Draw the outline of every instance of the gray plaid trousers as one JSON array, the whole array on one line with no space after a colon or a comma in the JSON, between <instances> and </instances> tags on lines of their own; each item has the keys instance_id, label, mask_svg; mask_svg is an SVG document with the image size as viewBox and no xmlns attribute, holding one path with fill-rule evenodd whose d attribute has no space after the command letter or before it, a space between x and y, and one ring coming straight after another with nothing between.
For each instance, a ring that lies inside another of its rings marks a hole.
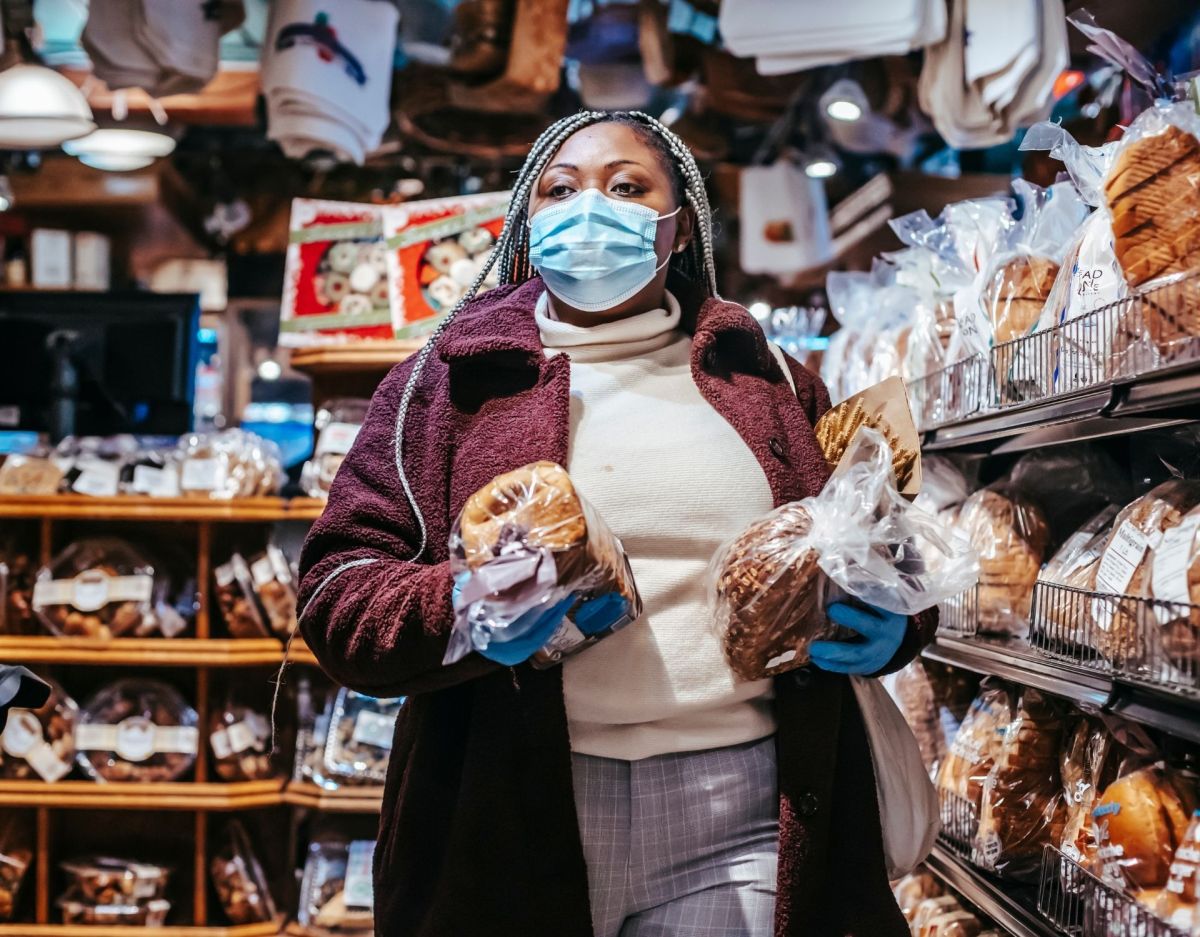
<instances>
[{"instance_id":1,"label":"gray plaid trousers","mask_svg":"<svg viewBox=\"0 0 1200 937\"><path fill-rule=\"evenodd\" d=\"M573 755L575 799L588 875L595 937L772 937L778 850L778 803L774 737L762 741L712 750L658 756L632 762L578 754Z\"/></svg>"}]
</instances>

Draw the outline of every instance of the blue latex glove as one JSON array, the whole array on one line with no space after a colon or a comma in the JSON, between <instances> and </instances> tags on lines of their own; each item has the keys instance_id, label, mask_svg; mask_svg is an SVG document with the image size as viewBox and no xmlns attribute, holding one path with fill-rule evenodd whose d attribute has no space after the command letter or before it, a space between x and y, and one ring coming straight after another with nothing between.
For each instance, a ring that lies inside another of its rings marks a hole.
<instances>
[{"instance_id":1,"label":"blue latex glove","mask_svg":"<svg viewBox=\"0 0 1200 937\"><path fill-rule=\"evenodd\" d=\"M823 670L847 674L873 674L884 668L900 648L907 630L907 616L872 606L867 611L841 602L831 604L827 610L828 617L835 623L855 631L864 637L862 641L817 641L810 646L811 663Z\"/></svg>"},{"instance_id":2,"label":"blue latex glove","mask_svg":"<svg viewBox=\"0 0 1200 937\"><path fill-rule=\"evenodd\" d=\"M544 646L561 623L566 613L576 600L572 594L552 606L536 608L520 616L509 625L505 632L514 636L509 640L492 640L487 648L478 652L482 656L505 666L514 666L527 660Z\"/></svg>"}]
</instances>

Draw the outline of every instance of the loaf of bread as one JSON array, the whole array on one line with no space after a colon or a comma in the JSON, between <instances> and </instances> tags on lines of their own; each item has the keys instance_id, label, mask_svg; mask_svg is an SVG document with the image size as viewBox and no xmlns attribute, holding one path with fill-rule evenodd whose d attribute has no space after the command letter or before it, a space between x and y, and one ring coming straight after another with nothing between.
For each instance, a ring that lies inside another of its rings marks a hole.
<instances>
[{"instance_id":1,"label":"loaf of bread","mask_svg":"<svg viewBox=\"0 0 1200 937\"><path fill-rule=\"evenodd\" d=\"M1151 565L1151 594L1160 604L1155 605L1155 614L1161 627L1161 640L1167 661L1184 673L1193 677L1200 672L1200 507L1194 507L1186 514L1177 526L1167 531L1155 549Z\"/></svg>"},{"instance_id":2,"label":"loaf of bread","mask_svg":"<svg viewBox=\"0 0 1200 937\"><path fill-rule=\"evenodd\" d=\"M906 921L911 922L921 901L930 898L939 897L945 892L939 880L927 871L916 871L905 876L893 885L893 894Z\"/></svg>"},{"instance_id":3,"label":"loaf of bread","mask_svg":"<svg viewBox=\"0 0 1200 937\"><path fill-rule=\"evenodd\" d=\"M1186 514L1200 503L1200 482L1174 478L1159 485L1127 506L1117 517L1094 572L1090 588L1103 596L1149 597L1154 551L1166 532L1178 526ZM1137 669L1160 664L1158 623L1144 603L1116 598L1097 597L1089 606L1091 637L1098 651L1120 668Z\"/></svg>"},{"instance_id":4,"label":"loaf of bread","mask_svg":"<svg viewBox=\"0 0 1200 937\"><path fill-rule=\"evenodd\" d=\"M900 708L917 741L926 770L932 770L944 757L944 746L933 688L924 666L924 661L918 656L896 675L893 693Z\"/></svg>"},{"instance_id":5,"label":"loaf of bread","mask_svg":"<svg viewBox=\"0 0 1200 937\"><path fill-rule=\"evenodd\" d=\"M1004 734L994 764L983 785L976 850L986 868L1009 877L1036 879L1045 845L1059 842L1066 812L1059 767L1064 715L1062 706L1032 689L1024 689L1012 718Z\"/></svg>"},{"instance_id":6,"label":"loaf of bread","mask_svg":"<svg viewBox=\"0 0 1200 937\"><path fill-rule=\"evenodd\" d=\"M1130 286L1137 287L1159 277L1185 273L1200 267L1200 185L1200 140L1184 129L1168 125L1161 131L1133 140L1121 149L1104 183L1105 196L1112 218L1115 254ZM1160 351L1167 352L1173 343L1200 333L1200 278L1191 278L1185 288L1186 295L1172 296L1169 302L1145 302L1143 311L1148 332Z\"/></svg>"},{"instance_id":7,"label":"loaf of bread","mask_svg":"<svg viewBox=\"0 0 1200 937\"><path fill-rule=\"evenodd\" d=\"M1148 888L1161 888L1166 885L1173 857L1186 836L1190 818L1197 805L1195 785L1191 776L1153 765L1128 774L1109 785L1093 811L1094 833L1102 876L1107 881L1131 891Z\"/></svg>"},{"instance_id":8,"label":"loaf of bread","mask_svg":"<svg viewBox=\"0 0 1200 937\"><path fill-rule=\"evenodd\" d=\"M1010 259L995 269L984 293L983 300L993 326L995 344L1000 345L1026 335L1038 320L1060 267L1055 261L1041 257L1022 255Z\"/></svg>"},{"instance_id":9,"label":"loaf of bread","mask_svg":"<svg viewBox=\"0 0 1200 937\"><path fill-rule=\"evenodd\" d=\"M938 787L978 808L981 801L984 784L1002 750L1005 730L1012 720L1012 707L1007 689L989 686L981 690L970 708L950 746L949 753L939 769L937 781Z\"/></svg>"},{"instance_id":10,"label":"loaf of bread","mask_svg":"<svg viewBox=\"0 0 1200 937\"><path fill-rule=\"evenodd\" d=\"M1091 646L1088 629L1090 598L1088 594L1118 511L1115 506L1110 506L1092 518L1066 540L1041 571L1039 580L1062 588L1043 589L1032 628L1042 642L1042 646L1057 650L1066 648Z\"/></svg>"},{"instance_id":11,"label":"loaf of bread","mask_svg":"<svg viewBox=\"0 0 1200 937\"><path fill-rule=\"evenodd\" d=\"M1046 553L1050 535L1048 523L1042 510L1031 500L1011 487L995 486L977 491L964 503L959 515L959 526L967 535L979 558L980 574L978 590L979 624L981 631L1023 635L1028 621L1033 588Z\"/></svg>"},{"instance_id":12,"label":"loaf of bread","mask_svg":"<svg viewBox=\"0 0 1200 937\"><path fill-rule=\"evenodd\" d=\"M1168 883L1151 906L1160 918L1186 933L1194 933L1200 929L1200 849L1200 811L1196 811L1193 816L1177 849L1170 867Z\"/></svg>"}]
</instances>

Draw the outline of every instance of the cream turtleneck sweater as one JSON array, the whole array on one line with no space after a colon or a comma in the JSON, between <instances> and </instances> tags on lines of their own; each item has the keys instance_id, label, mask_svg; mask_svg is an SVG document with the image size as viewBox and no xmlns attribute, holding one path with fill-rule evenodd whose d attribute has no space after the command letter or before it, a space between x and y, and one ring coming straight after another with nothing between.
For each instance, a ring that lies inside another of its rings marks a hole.
<instances>
[{"instance_id":1,"label":"cream turtleneck sweater","mask_svg":"<svg viewBox=\"0 0 1200 937\"><path fill-rule=\"evenodd\" d=\"M571 360L571 428L568 470L574 482L624 544L646 607L642 619L565 662L564 678L566 706L573 751L630 761L661 754L729 746L769 736L774 730L770 681L742 682L731 672L714 631L705 591L707 565L720 545L774 506L762 468L738 434L702 397L691 375L691 338L680 330L679 304L667 293L667 307L587 329L551 319L545 294L535 312L547 355L568 354Z\"/></svg>"}]
</instances>

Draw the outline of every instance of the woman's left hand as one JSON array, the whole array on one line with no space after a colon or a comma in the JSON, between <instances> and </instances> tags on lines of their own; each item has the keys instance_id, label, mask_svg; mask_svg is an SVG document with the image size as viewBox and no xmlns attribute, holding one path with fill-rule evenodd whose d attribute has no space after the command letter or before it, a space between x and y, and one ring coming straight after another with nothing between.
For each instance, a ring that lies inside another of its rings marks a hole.
<instances>
[{"instance_id":1,"label":"woman's left hand","mask_svg":"<svg viewBox=\"0 0 1200 937\"><path fill-rule=\"evenodd\" d=\"M828 617L835 623L855 631L864 638L860 641L817 641L810 646L811 663L823 670L847 674L871 674L883 670L899 649L907 630L908 620L906 616L872 606L863 609L839 602L831 604L827 610Z\"/></svg>"}]
</instances>

